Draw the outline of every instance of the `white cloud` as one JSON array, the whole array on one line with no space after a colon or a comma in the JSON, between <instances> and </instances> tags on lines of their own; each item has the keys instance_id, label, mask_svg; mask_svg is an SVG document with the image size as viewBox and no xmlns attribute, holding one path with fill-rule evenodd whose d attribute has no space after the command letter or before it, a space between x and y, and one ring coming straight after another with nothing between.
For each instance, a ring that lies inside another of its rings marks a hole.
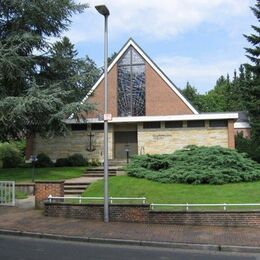
<instances>
[{"instance_id":1,"label":"white cloud","mask_svg":"<svg viewBox=\"0 0 260 260\"><path fill-rule=\"evenodd\" d=\"M137 34L154 39L165 39L173 37L190 29L194 28L204 22L216 23L222 26L226 26L225 22L237 16L242 16L248 13L248 6L252 4L252 0L163 0L159 1L157 0L106 0L102 1L109 7L111 14L109 18L110 34L111 38L127 32L128 35ZM103 23L99 21L97 12L93 7L101 2L97 0L81 0L82 3L86 2L90 4L90 8L87 9L84 14L76 16L71 30L68 34L72 38L73 42L88 41L94 40L98 33L102 28Z\"/></svg>"},{"instance_id":2,"label":"white cloud","mask_svg":"<svg viewBox=\"0 0 260 260\"><path fill-rule=\"evenodd\" d=\"M196 59L188 57L175 56L171 58L165 57L159 57L155 60L159 66L164 72L177 86L181 88L185 87L187 80L198 89L202 93L207 91L213 88L216 81L221 75L226 75L228 72L232 78L234 70L238 68L240 64L245 63L247 58L236 59L232 60L228 59L208 60L205 58Z\"/></svg>"}]
</instances>

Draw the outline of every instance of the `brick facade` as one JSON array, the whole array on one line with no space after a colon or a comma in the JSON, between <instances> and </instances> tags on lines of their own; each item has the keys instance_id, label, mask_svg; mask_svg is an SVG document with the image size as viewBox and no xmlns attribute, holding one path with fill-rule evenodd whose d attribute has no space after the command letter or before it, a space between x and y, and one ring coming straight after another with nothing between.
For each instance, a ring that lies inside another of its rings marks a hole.
<instances>
[{"instance_id":1,"label":"brick facade","mask_svg":"<svg viewBox=\"0 0 260 260\"><path fill-rule=\"evenodd\" d=\"M173 115L177 115L194 114L190 109L180 98L162 78L155 71L147 62L146 64L146 88L145 97L146 105L145 110L146 112L146 116L154 116Z\"/></svg>"},{"instance_id":2,"label":"brick facade","mask_svg":"<svg viewBox=\"0 0 260 260\"><path fill-rule=\"evenodd\" d=\"M150 211L150 205L147 204L137 205L114 204L109 206L110 222L134 222L138 223L161 224L189 225L208 226L255 226L260 227L260 211L251 211L247 212L245 211L239 212L235 211L219 212L214 211L200 212L179 212L157 211ZM79 204L51 203L47 202L45 203L44 214L47 216L58 217L79 218L95 220L103 220L103 205L91 204Z\"/></svg>"},{"instance_id":3,"label":"brick facade","mask_svg":"<svg viewBox=\"0 0 260 260\"><path fill-rule=\"evenodd\" d=\"M64 181L36 181L35 184L35 208L39 209L44 207L44 201L46 201L47 200L49 195L55 196L58 197L63 197L64 195Z\"/></svg>"}]
</instances>

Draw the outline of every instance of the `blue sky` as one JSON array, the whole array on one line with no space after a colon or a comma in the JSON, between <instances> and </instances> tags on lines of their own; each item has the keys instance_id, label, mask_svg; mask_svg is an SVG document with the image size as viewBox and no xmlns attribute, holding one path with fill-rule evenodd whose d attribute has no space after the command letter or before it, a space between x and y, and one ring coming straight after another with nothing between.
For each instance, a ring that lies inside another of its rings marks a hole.
<instances>
[{"instance_id":1,"label":"blue sky","mask_svg":"<svg viewBox=\"0 0 260 260\"><path fill-rule=\"evenodd\" d=\"M179 88L185 87L187 80L202 93L212 89L217 78L228 73L232 76L234 71L240 64L248 61L245 55L244 47L249 46L243 35L252 33L251 25L258 23L249 7L255 4L255 0L137 0L106 0L102 2L94 0L81 0L80 3L89 3L89 8L82 14L73 16L70 30L64 33L74 44L80 56L88 55L96 62L98 66L102 66L103 60L103 17L96 12L94 5L105 3L110 10L109 23L109 54L119 50L131 36L137 43L153 60Z\"/></svg>"}]
</instances>

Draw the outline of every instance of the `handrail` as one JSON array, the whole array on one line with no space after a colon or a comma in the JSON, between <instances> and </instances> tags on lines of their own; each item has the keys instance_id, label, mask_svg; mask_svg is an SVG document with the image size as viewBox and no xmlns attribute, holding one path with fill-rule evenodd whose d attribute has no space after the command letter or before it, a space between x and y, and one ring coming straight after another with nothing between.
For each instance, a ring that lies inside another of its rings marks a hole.
<instances>
[{"instance_id":1,"label":"handrail","mask_svg":"<svg viewBox=\"0 0 260 260\"><path fill-rule=\"evenodd\" d=\"M75 199L79 200L80 205L82 202L82 200L104 200L104 197L89 197L75 196L57 197L50 195L48 196L48 200L51 204L52 200ZM146 202L146 198L144 197L109 197L110 203L113 204L113 200L142 200L142 203L145 204Z\"/></svg>"},{"instance_id":2,"label":"handrail","mask_svg":"<svg viewBox=\"0 0 260 260\"><path fill-rule=\"evenodd\" d=\"M190 203L182 204L161 204L151 203L150 206L153 211L156 206L161 207L186 207L186 211L190 210L189 209L189 207L223 207L225 211L229 206L260 206L260 203L226 203L208 204L188 204Z\"/></svg>"}]
</instances>

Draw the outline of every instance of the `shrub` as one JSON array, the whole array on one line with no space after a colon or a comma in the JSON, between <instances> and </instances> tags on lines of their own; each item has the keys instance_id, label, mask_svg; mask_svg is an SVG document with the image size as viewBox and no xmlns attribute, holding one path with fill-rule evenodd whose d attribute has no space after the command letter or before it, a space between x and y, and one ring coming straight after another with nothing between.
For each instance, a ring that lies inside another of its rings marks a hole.
<instances>
[{"instance_id":1,"label":"shrub","mask_svg":"<svg viewBox=\"0 0 260 260\"><path fill-rule=\"evenodd\" d=\"M260 165L251 159L244 153L239 153L233 149L229 149L216 146L214 147L205 147L189 146L185 148L177 151L172 154L154 155L149 155L133 156L132 160L126 167L126 171L129 176L144 178L155 181L165 183L213 184L219 184L254 181L260 180Z\"/></svg>"},{"instance_id":2,"label":"shrub","mask_svg":"<svg viewBox=\"0 0 260 260\"><path fill-rule=\"evenodd\" d=\"M69 162L68 158L58 158L55 163L56 168L57 167L61 167L70 166L70 160Z\"/></svg>"},{"instance_id":3,"label":"shrub","mask_svg":"<svg viewBox=\"0 0 260 260\"><path fill-rule=\"evenodd\" d=\"M65 158L58 158L56 161L55 166L58 167L75 166L85 166L89 163L88 162L81 154L77 154L77 153Z\"/></svg>"},{"instance_id":4,"label":"shrub","mask_svg":"<svg viewBox=\"0 0 260 260\"><path fill-rule=\"evenodd\" d=\"M241 153L247 153L250 158L260 163L260 146L252 139L246 138L244 137L242 132L237 134L235 139L236 147L237 151Z\"/></svg>"},{"instance_id":5,"label":"shrub","mask_svg":"<svg viewBox=\"0 0 260 260\"><path fill-rule=\"evenodd\" d=\"M67 158L67 159L69 163L68 167L69 166L86 166L88 162L87 161L81 154L79 154L76 153L72 155Z\"/></svg>"},{"instance_id":6,"label":"shrub","mask_svg":"<svg viewBox=\"0 0 260 260\"><path fill-rule=\"evenodd\" d=\"M97 159L92 159L91 162L89 162L90 165L94 167L96 166L100 166L101 164L101 162Z\"/></svg>"},{"instance_id":7,"label":"shrub","mask_svg":"<svg viewBox=\"0 0 260 260\"><path fill-rule=\"evenodd\" d=\"M0 146L0 158L1 164L3 168L11 168L18 167L22 162L22 156L21 156L19 151L14 145L7 143L1 143Z\"/></svg>"},{"instance_id":8,"label":"shrub","mask_svg":"<svg viewBox=\"0 0 260 260\"><path fill-rule=\"evenodd\" d=\"M37 155L37 160L35 166L39 168L40 167L52 167L53 165L53 163L49 156L44 153L41 153Z\"/></svg>"}]
</instances>

